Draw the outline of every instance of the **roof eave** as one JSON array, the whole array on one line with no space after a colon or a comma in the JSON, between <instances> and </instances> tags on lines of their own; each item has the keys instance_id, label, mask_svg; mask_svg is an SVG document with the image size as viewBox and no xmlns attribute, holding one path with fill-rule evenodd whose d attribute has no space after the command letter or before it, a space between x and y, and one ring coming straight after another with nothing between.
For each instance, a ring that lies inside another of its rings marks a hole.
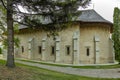
<instances>
[{"instance_id":1,"label":"roof eave","mask_svg":"<svg viewBox=\"0 0 120 80\"><path fill-rule=\"evenodd\" d=\"M90 21L92 22L86 21L78 21L76 22L85 23L103 23L109 25L110 25L110 33L113 33L113 23L109 22L99 22L95 21L97 22L93 21L95 22Z\"/></svg>"}]
</instances>

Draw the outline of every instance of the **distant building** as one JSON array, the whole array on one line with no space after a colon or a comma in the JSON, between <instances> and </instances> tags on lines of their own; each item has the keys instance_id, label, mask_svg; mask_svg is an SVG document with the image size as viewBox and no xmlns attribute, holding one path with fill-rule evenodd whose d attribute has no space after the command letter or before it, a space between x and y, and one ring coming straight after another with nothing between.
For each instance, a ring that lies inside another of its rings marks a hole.
<instances>
[{"instance_id":1,"label":"distant building","mask_svg":"<svg viewBox=\"0 0 120 80\"><path fill-rule=\"evenodd\" d=\"M56 40L53 40L53 37L47 37L47 32L46 32L42 30L34 29L35 30L30 30L26 27L22 26L20 28L20 32L17 34L14 35L20 39L20 47L16 49L15 50L15 56L19 58L22 58L34 60L49 62L61 63L72 64L100 64L113 63L114 61L114 56L112 44L112 40L110 38L110 33L112 33L112 23L106 20L93 10L84 10L86 11L82 11L82 12L78 18L74 21L72 22L72 26L70 26L66 29L60 32L59 31L59 36L56 37Z\"/></svg>"}]
</instances>

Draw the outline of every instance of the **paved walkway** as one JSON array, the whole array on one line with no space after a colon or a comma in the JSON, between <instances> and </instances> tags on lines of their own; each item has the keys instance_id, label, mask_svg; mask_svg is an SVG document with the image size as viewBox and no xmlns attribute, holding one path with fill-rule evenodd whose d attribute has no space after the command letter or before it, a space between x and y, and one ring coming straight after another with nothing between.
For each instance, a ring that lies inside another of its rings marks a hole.
<instances>
[{"instance_id":1,"label":"paved walkway","mask_svg":"<svg viewBox=\"0 0 120 80\"><path fill-rule=\"evenodd\" d=\"M105 78L120 78L120 68L116 69L82 69L78 68L64 67L53 66L45 65L37 63L33 63L29 62L19 61L17 60L16 62L28 65L33 66L34 66L46 69L55 71L62 72L64 73L77 75L82 76L92 77Z\"/></svg>"}]
</instances>

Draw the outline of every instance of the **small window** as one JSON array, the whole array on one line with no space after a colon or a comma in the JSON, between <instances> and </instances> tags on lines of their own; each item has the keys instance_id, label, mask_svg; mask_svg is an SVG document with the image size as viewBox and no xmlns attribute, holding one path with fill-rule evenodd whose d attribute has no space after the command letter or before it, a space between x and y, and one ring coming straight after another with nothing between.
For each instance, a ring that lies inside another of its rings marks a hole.
<instances>
[{"instance_id":1,"label":"small window","mask_svg":"<svg viewBox=\"0 0 120 80\"><path fill-rule=\"evenodd\" d=\"M42 47L40 46L38 46L38 51L40 55L42 52Z\"/></svg>"},{"instance_id":2,"label":"small window","mask_svg":"<svg viewBox=\"0 0 120 80\"><path fill-rule=\"evenodd\" d=\"M86 52L87 56L91 55L90 54L90 49L88 48L87 47Z\"/></svg>"},{"instance_id":3,"label":"small window","mask_svg":"<svg viewBox=\"0 0 120 80\"><path fill-rule=\"evenodd\" d=\"M50 47L52 48L51 54L54 55L55 53L55 47L54 46Z\"/></svg>"},{"instance_id":4,"label":"small window","mask_svg":"<svg viewBox=\"0 0 120 80\"><path fill-rule=\"evenodd\" d=\"M69 55L70 55L70 46L66 46L66 54Z\"/></svg>"},{"instance_id":5,"label":"small window","mask_svg":"<svg viewBox=\"0 0 120 80\"><path fill-rule=\"evenodd\" d=\"M22 48L22 54L24 51L24 47L22 45L21 50Z\"/></svg>"}]
</instances>

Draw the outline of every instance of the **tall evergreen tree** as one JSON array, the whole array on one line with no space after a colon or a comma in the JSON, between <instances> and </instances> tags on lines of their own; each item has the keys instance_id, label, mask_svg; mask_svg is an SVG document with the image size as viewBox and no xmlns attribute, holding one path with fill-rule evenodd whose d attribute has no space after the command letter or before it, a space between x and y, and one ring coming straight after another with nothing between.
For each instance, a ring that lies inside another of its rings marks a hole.
<instances>
[{"instance_id":1,"label":"tall evergreen tree","mask_svg":"<svg viewBox=\"0 0 120 80\"><path fill-rule=\"evenodd\" d=\"M54 33L55 32L60 30L63 29L66 24L63 24L63 23L71 21L73 15L76 16L78 15L76 13L79 6L85 7L90 1L91 0L7 0L7 6L5 6L4 1L6 0L1 0L1 1L3 5L7 10L7 26L8 32L7 30L8 38L8 53L6 66L11 67L15 67L14 60L14 41L13 37L14 37L13 23L14 21L24 25L34 27L38 27L42 29L47 30ZM19 7L21 7L26 11L21 11ZM13 14L14 16L18 16L17 18L13 18Z\"/></svg>"},{"instance_id":2,"label":"tall evergreen tree","mask_svg":"<svg viewBox=\"0 0 120 80\"><path fill-rule=\"evenodd\" d=\"M120 63L120 9L116 7L115 9L114 7L114 25L113 23L114 26L112 38L114 42L114 45L113 48L114 46L115 58L118 62L119 60L119 65Z\"/></svg>"},{"instance_id":3,"label":"tall evergreen tree","mask_svg":"<svg viewBox=\"0 0 120 80\"><path fill-rule=\"evenodd\" d=\"M13 3L12 5L13 1L14 0L7 0L7 33L8 37L7 35L8 41L8 48L7 61L6 66L11 67L15 67L14 58L14 35L13 22Z\"/></svg>"}]
</instances>

